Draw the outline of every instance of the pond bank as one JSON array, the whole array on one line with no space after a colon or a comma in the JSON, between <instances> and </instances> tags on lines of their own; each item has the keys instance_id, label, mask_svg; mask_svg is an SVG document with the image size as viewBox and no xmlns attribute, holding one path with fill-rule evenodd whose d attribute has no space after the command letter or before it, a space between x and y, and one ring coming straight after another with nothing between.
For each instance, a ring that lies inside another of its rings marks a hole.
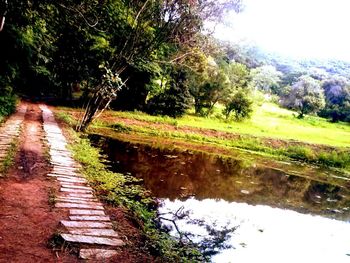
<instances>
[{"instance_id":1,"label":"pond bank","mask_svg":"<svg viewBox=\"0 0 350 263\"><path fill-rule=\"evenodd\" d=\"M195 144L197 148L200 147L205 151L209 148L224 152L228 154L233 151L239 150L252 153L277 160L288 161L296 161L329 168L348 173L350 178L350 148L348 147L327 144L309 143L302 141L272 137L264 137L247 134L242 134L215 129L215 127L201 128L185 125L179 125L176 119L163 119L160 117L147 116L130 113L123 113L110 111L105 113L90 127L89 132L102 134L109 137L120 136L129 137L139 136L157 138L162 141L172 140L186 144ZM64 108L59 110L61 115L72 123L79 119L79 110ZM324 137L329 137L326 133ZM291 130L292 135L295 131Z\"/></svg>"}]
</instances>

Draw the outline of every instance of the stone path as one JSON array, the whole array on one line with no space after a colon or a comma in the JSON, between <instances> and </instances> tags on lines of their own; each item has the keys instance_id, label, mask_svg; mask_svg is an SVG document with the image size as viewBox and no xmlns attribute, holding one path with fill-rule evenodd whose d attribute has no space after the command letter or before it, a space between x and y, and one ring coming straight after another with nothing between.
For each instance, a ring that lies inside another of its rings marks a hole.
<instances>
[{"instance_id":1,"label":"stone path","mask_svg":"<svg viewBox=\"0 0 350 263\"><path fill-rule=\"evenodd\" d=\"M0 127L0 163L2 163L6 157L11 144L14 140L16 138L19 136L20 132L21 125L24 119L25 114L27 109L26 105L21 105L17 110L17 112L10 117L6 122L5 124Z\"/></svg>"},{"instance_id":2,"label":"stone path","mask_svg":"<svg viewBox=\"0 0 350 263\"><path fill-rule=\"evenodd\" d=\"M53 169L47 176L56 178L60 185L60 192L57 198L55 206L56 208L69 210L69 219L60 221L66 231L60 235L68 243L78 244L80 248L79 257L86 259L103 259L114 256L117 252L115 248L124 245L123 241L118 238L118 234L114 230L110 219L105 213L103 205L95 198L93 190L88 184L86 180L79 172L80 165L74 161L69 150L67 148L67 142L52 113L44 104L39 107L42 111L44 124L44 129L49 148L49 152Z\"/></svg>"}]
</instances>

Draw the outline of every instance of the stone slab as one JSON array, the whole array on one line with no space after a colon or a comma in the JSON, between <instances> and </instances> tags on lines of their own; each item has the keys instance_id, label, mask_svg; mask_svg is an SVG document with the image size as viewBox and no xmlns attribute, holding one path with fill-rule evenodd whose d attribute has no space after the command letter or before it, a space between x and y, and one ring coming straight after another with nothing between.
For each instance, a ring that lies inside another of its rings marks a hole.
<instances>
[{"instance_id":1,"label":"stone slab","mask_svg":"<svg viewBox=\"0 0 350 263\"><path fill-rule=\"evenodd\" d=\"M88 259L100 260L107 259L117 255L118 253L118 252L114 250L96 249L81 249L79 252L79 257L83 259L90 260Z\"/></svg>"},{"instance_id":2,"label":"stone slab","mask_svg":"<svg viewBox=\"0 0 350 263\"><path fill-rule=\"evenodd\" d=\"M68 157L64 157L60 156L61 157L51 155L51 159L54 163L55 162L62 164L67 164L65 165L69 164L67 165L71 164L75 165L76 163L72 158Z\"/></svg>"},{"instance_id":3,"label":"stone slab","mask_svg":"<svg viewBox=\"0 0 350 263\"><path fill-rule=\"evenodd\" d=\"M93 198L95 197L91 194L86 194L76 193L62 192L60 196L69 197L67 198L72 197L87 198Z\"/></svg>"},{"instance_id":4,"label":"stone slab","mask_svg":"<svg viewBox=\"0 0 350 263\"><path fill-rule=\"evenodd\" d=\"M101 222L83 221L69 221L63 220L59 222L64 226L68 228L110 228L112 227L112 223L110 222Z\"/></svg>"},{"instance_id":5,"label":"stone slab","mask_svg":"<svg viewBox=\"0 0 350 263\"><path fill-rule=\"evenodd\" d=\"M63 175L67 176L82 177L80 174L75 171L68 171L55 168L51 171L51 174Z\"/></svg>"},{"instance_id":6,"label":"stone slab","mask_svg":"<svg viewBox=\"0 0 350 263\"><path fill-rule=\"evenodd\" d=\"M77 182L66 182L58 181L60 185L78 185L85 186L86 184L81 182L75 183Z\"/></svg>"},{"instance_id":7,"label":"stone slab","mask_svg":"<svg viewBox=\"0 0 350 263\"><path fill-rule=\"evenodd\" d=\"M74 167L68 166L56 165L55 168L58 169L66 171L76 171L76 168Z\"/></svg>"},{"instance_id":8,"label":"stone slab","mask_svg":"<svg viewBox=\"0 0 350 263\"><path fill-rule=\"evenodd\" d=\"M60 171L52 171L48 174L50 174L50 176L55 177L61 177L69 179L76 179L84 181L84 183L87 183L86 179L79 175L80 174L71 173L67 173Z\"/></svg>"},{"instance_id":9,"label":"stone slab","mask_svg":"<svg viewBox=\"0 0 350 263\"><path fill-rule=\"evenodd\" d=\"M91 236L110 237L119 237L118 233L112 229L105 229L87 228L81 228L77 229L68 229L68 231L70 234L83 235Z\"/></svg>"},{"instance_id":10,"label":"stone slab","mask_svg":"<svg viewBox=\"0 0 350 263\"><path fill-rule=\"evenodd\" d=\"M73 200L82 201L93 202L95 203L99 201L95 198L85 198L75 197L63 196L59 196L58 195L57 200L65 201L66 200Z\"/></svg>"},{"instance_id":11,"label":"stone slab","mask_svg":"<svg viewBox=\"0 0 350 263\"><path fill-rule=\"evenodd\" d=\"M105 215L104 211L102 210L90 210L74 209L70 209L69 211L70 215Z\"/></svg>"},{"instance_id":12,"label":"stone slab","mask_svg":"<svg viewBox=\"0 0 350 263\"><path fill-rule=\"evenodd\" d=\"M84 193L89 194L87 193L92 193L92 188L91 190L79 189L71 188L67 188L61 187L60 190L61 192L65 192L80 193Z\"/></svg>"},{"instance_id":13,"label":"stone slab","mask_svg":"<svg viewBox=\"0 0 350 263\"><path fill-rule=\"evenodd\" d=\"M67 164L51 161L50 162L51 165L61 168L59 167L69 170L70 167L71 169L72 170L73 170L81 168L82 167L76 164L69 164L69 163Z\"/></svg>"},{"instance_id":14,"label":"stone slab","mask_svg":"<svg viewBox=\"0 0 350 263\"><path fill-rule=\"evenodd\" d=\"M69 219L75 221L110 221L110 218L107 216L69 216Z\"/></svg>"},{"instance_id":15,"label":"stone slab","mask_svg":"<svg viewBox=\"0 0 350 263\"><path fill-rule=\"evenodd\" d=\"M50 164L55 165L67 167L73 167L73 169L76 165L77 164L73 161L56 160L55 160L52 160L51 159Z\"/></svg>"},{"instance_id":16,"label":"stone slab","mask_svg":"<svg viewBox=\"0 0 350 263\"><path fill-rule=\"evenodd\" d=\"M65 241L70 242L79 243L90 244L103 245L116 246L120 246L124 245L124 242L122 240L113 238L108 238L96 237L80 235L66 234L61 234L62 237Z\"/></svg>"},{"instance_id":17,"label":"stone slab","mask_svg":"<svg viewBox=\"0 0 350 263\"><path fill-rule=\"evenodd\" d=\"M61 184L62 187L69 188L77 189L86 190L92 191L92 188L87 186L80 185L70 184L65 184L63 181Z\"/></svg>"},{"instance_id":18,"label":"stone slab","mask_svg":"<svg viewBox=\"0 0 350 263\"><path fill-rule=\"evenodd\" d=\"M54 166L52 172L53 173L61 173L65 175L77 176L81 175L79 174L77 169L62 169L56 166Z\"/></svg>"},{"instance_id":19,"label":"stone slab","mask_svg":"<svg viewBox=\"0 0 350 263\"><path fill-rule=\"evenodd\" d=\"M60 202L59 202L55 204L56 209L57 208L75 208L86 209L103 210L103 206L87 204L76 203Z\"/></svg>"},{"instance_id":20,"label":"stone slab","mask_svg":"<svg viewBox=\"0 0 350 263\"><path fill-rule=\"evenodd\" d=\"M94 206L102 206L102 204L100 202L83 200L76 200L68 198L57 198L57 201L64 203L68 203L83 204Z\"/></svg>"},{"instance_id":21,"label":"stone slab","mask_svg":"<svg viewBox=\"0 0 350 263\"><path fill-rule=\"evenodd\" d=\"M81 178L73 178L63 177L59 176L61 177L56 177L58 181L65 182L70 182L83 183L87 183L87 181L85 179Z\"/></svg>"},{"instance_id":22,"label":"stone slab","mask_svg":"<svg viewBox=\"0 0 350 263\"><path fill-rule=\"evenodd\" d=\"M57 171L52 171L52 172L47 174L48 176L55 177L70 179L75 180L80 180L85 183L87 183L86 179L72 175L63 174L62 172L58 173Z\"/></svg>"},{"instance_id":23,"label":"stone slab","mask_svg":"<svg viewBox=\"0 0 350 263\"><path fill-rule=\"evenodd\" d=\"M57 182L59 183L61 187L65 187L65 188L69 187L68 188L72 186L75 186L77 184L84 186L82 183L67 182L63 182L59 181Z\"/></svg>"}]
</instances>

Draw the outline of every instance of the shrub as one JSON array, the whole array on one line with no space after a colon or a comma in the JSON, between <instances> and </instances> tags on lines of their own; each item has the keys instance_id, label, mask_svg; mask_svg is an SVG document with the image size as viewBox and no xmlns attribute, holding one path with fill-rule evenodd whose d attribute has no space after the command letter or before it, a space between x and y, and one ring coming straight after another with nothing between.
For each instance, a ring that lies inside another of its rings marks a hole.
<instances>
[{"instance_id":1,"label":"shrub","mask_svg":"<svg viewBox=\"0 0 350 263\"><path fill-rule=\"evenodd\" d=\"M304 75L299 78L297 82L293 84L290 91L287 95L283 97L281 102L282 106L295 110L299 113L298 118L303 118L305 114L313 113L317 112L322 109L325 105L324 95L319 82L309 76Z\"/></svg>"},{"instance_id":2,"label":"shrub","mask_svg":"<svg viewBox=\"0 0 350 263\"><path fill-rule=\"evenodd\" d=\"M244 90L240 90L234 94L231 100L230 100L226 103L225 108L223 111L226 117L226 119L229 119L231 113L233 112L235 116L235 120L237 121L241 121L242 120L250 117L253 110L252 106L253 104L251 100L248 97L243 91Z\"/></svg>"},{"instance_id":3,"label":"shrub","mask_svg":"<svg viewBox=\"0 0 350 263\"><path fill-rule=\"evenodd\" d=\"M15 111L16 105L16 97L11 87L7 86L5 88L1 88L0 91L0 119L1 117L9 115Z\"/></svg>"},{"instance_id":4,"label":"shrub","mask_svg":"<svg viewBox=\"0 0 350 263\"><path fill-rule=\"evenodd\" d=\"M287 155L292 158L298 160L309 161L313 161L315 157L315 154L312 149L309 148L304 146L290 146L286 149L287 151Z\"/></svg>"},{"instance_id":5,"label":"shrub","mask_svg":"<svg viewBox=\"0 0 350 263\"><path fill-rule=\"evenodd\" d=\"M179 117L185 114L186 111L189 107L190 101L189 97L190 97L187 87L184 86L181 80L177 83L173 79L170 84L170 87L161 93L155 96L148 101L147 108L147 112L153 115L164 115L172 117Z\"/></svg>"}]
</instances>

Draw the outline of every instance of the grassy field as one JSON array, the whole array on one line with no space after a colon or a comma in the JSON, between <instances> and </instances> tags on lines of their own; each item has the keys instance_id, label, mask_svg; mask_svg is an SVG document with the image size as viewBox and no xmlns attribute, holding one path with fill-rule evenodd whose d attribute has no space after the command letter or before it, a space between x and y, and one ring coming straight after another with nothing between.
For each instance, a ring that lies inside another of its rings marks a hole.
<instances>
[{"instance_id":1,"label":"grassy field","mask_svg":"<svg viewBox=\"0 0 350 263\"><path fill-rule=\"evenodd\" d=\"M173 125L179 127L185 126L206 129L215 130L224 132L250 135L260 137L264 137L293 140L317 144L323 144L338 147L350 147L350 125L346 123L331 123L325 119L314 116L307 116L303 119L299 119L295 117L296 113L289 110L283 109L272 103L264 103L261 107L256 107L252 118L243 122L227 122L221 119L215 118L205 118L196 116L189 114L181 118L175 119L167 117L162 117L152 116L139 112L114 112L114 116L118 117Z\"/></svg>"}]
</instances>

